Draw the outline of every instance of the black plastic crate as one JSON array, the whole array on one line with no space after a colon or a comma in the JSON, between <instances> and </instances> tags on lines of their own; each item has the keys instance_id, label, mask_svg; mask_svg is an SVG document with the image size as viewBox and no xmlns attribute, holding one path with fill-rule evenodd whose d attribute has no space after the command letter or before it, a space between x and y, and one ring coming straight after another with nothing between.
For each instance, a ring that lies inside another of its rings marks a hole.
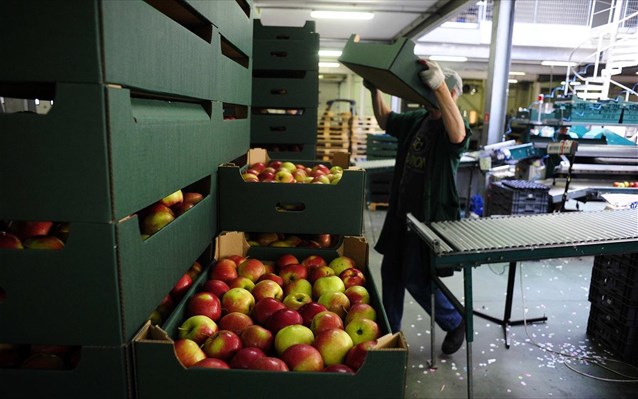
<instances>
[{"instance_id":1,"label":"black plastic crate","mask_svg":"<svg viewBox=\"0 0 638 399\"><path fill-rule=\"evenodd\" d=\"M367 203L388 203L389 201L390 189L393 173L392 171L376 172L369 170L366 175L366 185Z\"/></svg>"},{"instance_id":2,"label":"black plastic crate","mask_svg":"<svg viewBox=\"0 0 638 399\"><path fill-rule=\"evenodd\" d=\"M366 138L366 151L367 159L371 160L378 159L382 159L395 158L398 146L398 142L396 138L387 134L368 134Z\"/></svg>"},{"instance_id":3,"label":"black plastic crate","mask_svg":"<svg viewBox=\"0 0 638 399\"><path fill-rule=\"evenodd\" d=\"M587 335L593 340L623 360L634 365L638 365L638 346L637 341L638 327L622 326L618 324L615 318L592 304L587 326Z\"/></svg>"},{"instance_id":4,"label":"black plastic crate","mask_svg":"<svg viewBox=\"0 0 638 399\"><path fill-rule=\"evenodd\" d=\"M549 204L549 187L541 184L531 182L514 180L507 180L505 181L495 182L490 185L487 195L488 201L488 210L487 215L541 214L548 212Z\"/></svg>"},{"instance_id":5,"label":"black plastic crate","mask_svg":"<svg viewBox=\"0 0 638 399\"><path fill-rule=\"evenodd\" d=\"M599 255L594 258L594 265L593 269L608 274L633 282L634 286L635 286L638 279L638 252L636 253L605 255Z\"/></svg>"},{"instance_id":6,"label":"black plastic crate","mask_svg":"<svg viewBox=\"0 0 638 399\"><path fill-rule=\"evenodd\" d=\"M620 326L638 327L638 306L631 306L626 299L620 296L614 294L604 289L592 284L589 291L589 298L588 298L592 305L605 312L607 319L612 320Z\"/></svg>"},{"instance_id":7,"label":"black plastic crate","mask_svg":"<svg viewBox=\"0 0 638 399\"><path fill-rule=\"evenodd\" d=\"M604 269L596 268L595 265L592 271L591 286L602 292L610 294L622 299L631 306L638 306L638 285L634 275L630 276L622 276L609 272Z\"/></svg>"}]
</instances>

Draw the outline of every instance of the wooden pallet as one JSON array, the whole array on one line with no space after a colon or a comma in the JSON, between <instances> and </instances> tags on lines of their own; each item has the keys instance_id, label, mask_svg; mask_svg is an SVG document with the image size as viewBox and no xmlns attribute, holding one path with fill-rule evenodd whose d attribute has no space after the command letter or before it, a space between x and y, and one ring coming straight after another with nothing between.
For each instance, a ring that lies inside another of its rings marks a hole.
<instances>
[{"instance_id":1,"label":"wooden pallet","mask_svg":"<svg viewBox=\"0 0 638 399\"><path fill-rule=\"evenodd\" d=\"M368 209L373 212L377 210L377 208L381 208L386 209L390 206L389 205L388 203L374 202L372 202L368 204Z\"/></svg>"}]
</instances>

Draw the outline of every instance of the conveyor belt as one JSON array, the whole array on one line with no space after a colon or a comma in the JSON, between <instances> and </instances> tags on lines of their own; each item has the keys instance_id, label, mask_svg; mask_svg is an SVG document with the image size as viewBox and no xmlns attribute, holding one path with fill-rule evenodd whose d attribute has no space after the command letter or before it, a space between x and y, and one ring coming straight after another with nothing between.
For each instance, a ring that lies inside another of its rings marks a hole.
<instances>
[{"instance_id":1,"label":"conveyor belt","mask_svg":"<svg viewBox=\"0 0 638 399\"><path fill-rule=\"evenodd\" d=\"M638 237L638 209L627 209L625 210L607 210L591 212L577 212L506 216L431 223L430 227L455 251L466 252L534 248L548 246L563 246L602 243L623 240L635 241Z\"/></svg>"}]
</instances>

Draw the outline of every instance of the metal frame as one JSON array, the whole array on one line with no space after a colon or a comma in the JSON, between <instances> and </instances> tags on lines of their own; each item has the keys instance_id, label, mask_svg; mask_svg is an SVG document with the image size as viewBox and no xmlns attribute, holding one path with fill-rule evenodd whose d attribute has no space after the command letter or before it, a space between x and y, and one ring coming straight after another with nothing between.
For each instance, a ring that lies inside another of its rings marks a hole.
<instances>
[{"instance_id":1,"label":"metal frame","mask_svg":"<svg viewBox=\"0 0 638 399\"><path fill-rule=\"evenodd\" d=\"M435 368L434 343L435 339L434 290L440 288L462 315L466 324L467 390L467 398L473 398L473 380L472 345L474 337L473 316L472 268L483 264L570 257L600 255L636 252L638 247L638 209L608 210L598 212L612 212L621 219L633 224L626 229L610 236L606 234L587 241L579 242L569 240L559 243L547 243L547 240L541 240L537 243L532 242L523 246L496 245L489 249L480 248L459 250L451 245L437 227L437 223L426 225L410 214L407 215L408 228L414 231L431 249L431 257L430 268L432 289L431 340L431 366ZM464 291L465 305L461 304L436 274L439 269L459 268L463 268ZM501 217L500 223L508 224L510 219L521 217L532 218L547 224L548 231L557 226L552 226L552 214L537 214L533 215ZM618 232L617 219L610 217L598 222L597 231L604 232L608 229ZM572 222L581 219L586 223L589 212L566 213ZM465 220L453 222L440 222L450 226L462 226ZM473 221L476 223L489 225L491 217ZM554 223L561 223L559 217ZM630 234L623 234L628 230Z\"/></svg>"}]
</instances>

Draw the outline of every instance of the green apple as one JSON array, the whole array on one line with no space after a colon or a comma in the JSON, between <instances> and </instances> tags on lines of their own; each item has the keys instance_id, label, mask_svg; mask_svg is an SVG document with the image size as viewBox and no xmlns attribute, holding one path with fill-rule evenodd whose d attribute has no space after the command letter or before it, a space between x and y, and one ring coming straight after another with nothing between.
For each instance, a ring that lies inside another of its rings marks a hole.
<instances>
[{"instance_id":1,"label":"green apple","mask_svg":"<svg viewBox=\"0 0 638 399\"><path fill-rule=\"evenodd\" d=\"M339 276L343 271L349 268L354 268L355 264L354 260L348 257L344 256L340 256L334 259L327 265L335 271L335 275Z\"/></svg>"},{"instance_id":2,"label":"green apple","mask_svg":"<svg viewBox=\"0 0 638 399\"><path fill-rule=\"evenodd\" d=\"M314 335L310 328L307 327L300 324L294 324L285 327L278 331L275 336L274 347L278 355L280 355L289 347L296 344L305 344L312 345L314 341Z\"/></svg>"},{"instance_id":3,"label":"green apple","mask_svg":"<svg viewBox=\"0 0 638 399\"><path fill-rule=\"evenodd\" d=\"M345 286L342 280L336 275L331 276L327 276L318 278L313 284L312 293L313 299L317 300L320 296L328 292L345 292Z\"/></svg>"},{"instance_id":4,"label":"green apple","mask_svg":"<svg viewBox=\"0 0 638 399\"><path fill-rule=\"evenodd\" d=\"M312 284L307 279L303 278L293 281L292 281L285 285L284 290L284 295L288 295L296 293L300 293L307 294L310 298L312 295Z\"/></svg>"},{"instance_id":5,"label":"green apple","mask_svg":"<svg viewBox=\"0 0 638 399\"><path fill-rule=\"evenodd\" d=\"M296 292L298 293L293 293L286 296L283 300L283 302L289 309L298 310L304 305L308 303L313 302L311 296L305 293L301 292Z\"/></svg>"},{"instance_id":6,"label":"green apple","mask_svg":"<svg viewBox=\"0 0 638 399\"><path fill-rule=\"evenodd\" d=\"M378 325L375 321L369 319L363 318L358 318L360 319L355 319L345 325L345 330L352 339L354 345L367 341L376 340L380 335L380 329Z\"/></svg>"},{"instance_id":7,"label":"green apple","mask_svg":"<svg viewBox=\"0 0 638 399\"><path fill-rule=\"evenodd\" d=\"M313 346L318 349L322 356L325 366L329 366L343 363L348 352L355 344L349 334L345 330L339 329L329 329L318 334L315 338Z\"/></svg>"},{"instance_id":8,"label":"green apple","mask_svg":"<svg viewBox=\"0 0 638 399\"><path fill-rule=\"evenodd\" d=\"M318 298L317 302L325 306L328 310L333 312L339 315L344 320L351 306L348 297L342 292L334 291L330 291L323 294Z\"/></svg>"}]
</instances>

